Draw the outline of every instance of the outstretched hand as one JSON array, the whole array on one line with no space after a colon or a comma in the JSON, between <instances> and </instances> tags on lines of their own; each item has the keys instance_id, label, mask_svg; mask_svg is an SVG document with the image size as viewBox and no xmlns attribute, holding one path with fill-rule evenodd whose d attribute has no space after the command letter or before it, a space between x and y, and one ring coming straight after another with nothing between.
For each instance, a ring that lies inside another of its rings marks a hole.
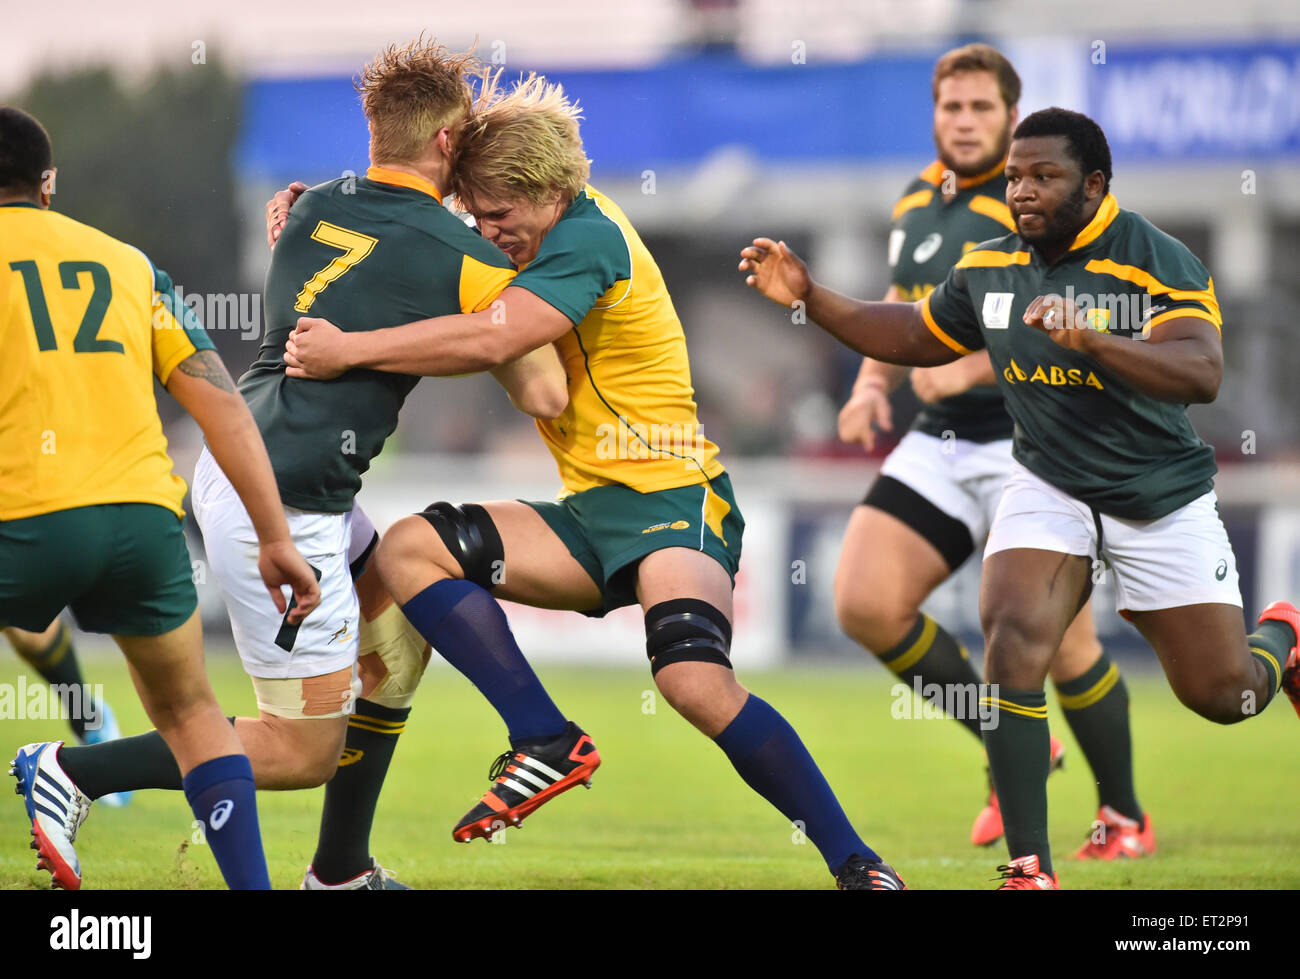
<instances>
[{"instance_id":1,"label":"outstretched hand","mask_svg":"<svg viewBox=\"0 0 1300 979\"><path fill-rule=\"evenodd\" d=\"M806 300L812 288L812 281L804 262L783 243L767 238L755 238L751 246L742 249L738 270L751 273L746 277L746 284L754 288L771 300L787 307Z\"/></svg>"}]
</instances>

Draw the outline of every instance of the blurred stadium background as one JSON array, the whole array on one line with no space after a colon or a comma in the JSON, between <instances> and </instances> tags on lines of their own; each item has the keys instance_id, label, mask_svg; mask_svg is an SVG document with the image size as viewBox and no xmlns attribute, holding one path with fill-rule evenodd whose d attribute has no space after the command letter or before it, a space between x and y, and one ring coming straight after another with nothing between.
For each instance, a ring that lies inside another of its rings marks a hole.
<instances>
[{"instance_id":1,"label":"blurred stadium background","mask_svg":"<svg viewBox=\"0 0 1300 979\"><path fill-rule=\"evenodd\" d=\"M262 202L293 178L313 183L366 169L366 130L350 77L380 46L428 31L452 47L472 46L511 75L542 69L582 102L594 183L623 206L661 264L687 333L704 431L721 446L749 525L738 593L738 662L762 665L860 656L839 633L831 605L831 582L844 524L893 437L869 459L836 441L835 422L858 360L812 326L799 326L745 289L735 266L737 249L756 234L778 234L804 253L820 277L856 296L884 295L889 211L908 179L933 158L929 78L935 56L955 44L984 39L1008 53L1024 80L1021 114L1055 103L1084 111L1100 121L1115 153L1115 196L1188 244L1212 270L1224 312L1227 373L1217 404L1192 409L1195 423L1220 456L1219 492L1241 567L1248 617L1273 597L1300 595L1300 408L1295 317L1300 226L1300 7L1253 0L1084 4L1019 0L668 0L568 0L522 5L392 1L374 8L327 0L292 10L253 0L177 9L158 0L122 0L108 9L77 0L49 0L31 30L0 35L0 99L33 111L52 133L59 172L54 207L141 247L183 287L236 376L254 359L261 337L260 292L267 262ZM435 499L550 498L559 487L550 456L490 380L425 380L359 498L380 526ZM523 647L541 657L637 665L644 640L635 610L599 622L512 608ZM973 560L928 606L978 650L978 565ZM199 444L197 428L163 397L177 471L189 479ZM1103 594L1097 604L1101 636L1111 649L1154 660ZM220 600L199 563L206 625L216 634L227 628ZM916 407L902 397L896 409L896 437Z\"/></svg>"}]
</instances>

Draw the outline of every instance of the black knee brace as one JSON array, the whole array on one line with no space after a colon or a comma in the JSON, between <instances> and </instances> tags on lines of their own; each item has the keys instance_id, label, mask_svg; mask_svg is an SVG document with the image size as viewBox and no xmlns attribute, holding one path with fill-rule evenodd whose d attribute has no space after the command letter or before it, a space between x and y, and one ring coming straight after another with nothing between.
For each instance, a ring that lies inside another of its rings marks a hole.
<instances>
[{"instance_id":1,"label":"black knee brace","mask_svg":"<svg viewBox=\"0 0 1300 979\"><path fill-rule=\"evenodd\" d=\"M446 502L439 502L429 506L418 515L427 520L437 532L445 545L462 567L465 579L490 591L504 579L504 550L500 536L488 512L481 505L470 503L459 507Z\"/></svg>"},{"instance_id":2,"label":"black knee brace","mask_svg":"<svg viewBox=\"0 0 1300 979\"><path fill-rule=\"evenodd\" d=\"M671 663L690 661L715 663L730 668L729 649L732 633L731 625L721 611L705 602L694 599L676 599L655 605L646 612L647 655L651 663L652 675Z\"/></svg>"}]
</instances>

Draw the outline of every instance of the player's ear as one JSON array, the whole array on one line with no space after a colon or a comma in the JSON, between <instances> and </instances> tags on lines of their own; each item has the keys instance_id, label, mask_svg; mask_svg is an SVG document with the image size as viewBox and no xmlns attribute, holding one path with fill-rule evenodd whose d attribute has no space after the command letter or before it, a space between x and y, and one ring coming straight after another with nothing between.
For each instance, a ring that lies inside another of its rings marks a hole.
<instances>
[{"instance_id":1,"label":"player's ear","mask_svg":"<svg viewBox=\"0 0 1300 979\"><path fill-rule=\"evenodd\" d=\"M1008 133L1014 132L1014 131L1019 121L1019 115L1018 104L1010 106L1009 112Z\"/></svg>"},{"instance_id":2,"label":"player's ear","mask_svg":"<svg viewBox=\"0 0 1300 979\"><path fill-rule=\"evenodd\" d=\"M449 127L442 127L435 135L434 139L439 149L445 156L450 157L452 148L451 131Z\"/></svg>"},{"instance_id":3,"label":"player's ear","mask_svg":"<svg viewBox=\"0 0 1300 979\"><path fill-rule=\"evenodd\" d=\"M39 194L41 207L47 209L50 207L53 192L55 187L57 175L57 167L52 167L43 173Z\"/></svg>"},{"instance_id":4,"label":"player's ear","mask_svg":"<svg viewBox=\"0 0 1300 979\"><path fill-rule=\"evenodd\" d=\"M1105 178L1101 170L1096 170L1084 177L1084 190L1086 198L1090 201L1099 199L1104 196Z\"/></svg>"}]
</instances>

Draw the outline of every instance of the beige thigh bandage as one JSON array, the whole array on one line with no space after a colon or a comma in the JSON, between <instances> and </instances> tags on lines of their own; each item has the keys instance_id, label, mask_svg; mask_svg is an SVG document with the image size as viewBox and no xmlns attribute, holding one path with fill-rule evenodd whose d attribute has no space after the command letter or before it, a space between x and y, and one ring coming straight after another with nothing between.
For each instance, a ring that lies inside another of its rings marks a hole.
<instances>
[{"instance_id":1,"label":"beige thigh bandage","mask_svg":"<svg viewBox=\"0 0 1300 979\"><path fill-rule=\"evenodd\" d=\"M366 699L382 706L397 709L409 707L430 659L431 648L423 637L408 621L395 602L373 620L367 621L363 618L360 629L360 655L363 659L361 670L367 681L373 673L383 673L376 685L363 695ZM377 656L382 668L377 664L367 656Z\"/></svg>"},{"instance_id":2,"label":"beige thigh bandage","mask_svg":"<svg viewBox=\"0 0 1300 979\"><path fill-rule=\"evenodd\" d=\"M260 711L284 718L328 718L352 714L360 688L360 679L354 668L350 667L315 677L279 679L251 677Z\"/></svg>"}]
</instances>

